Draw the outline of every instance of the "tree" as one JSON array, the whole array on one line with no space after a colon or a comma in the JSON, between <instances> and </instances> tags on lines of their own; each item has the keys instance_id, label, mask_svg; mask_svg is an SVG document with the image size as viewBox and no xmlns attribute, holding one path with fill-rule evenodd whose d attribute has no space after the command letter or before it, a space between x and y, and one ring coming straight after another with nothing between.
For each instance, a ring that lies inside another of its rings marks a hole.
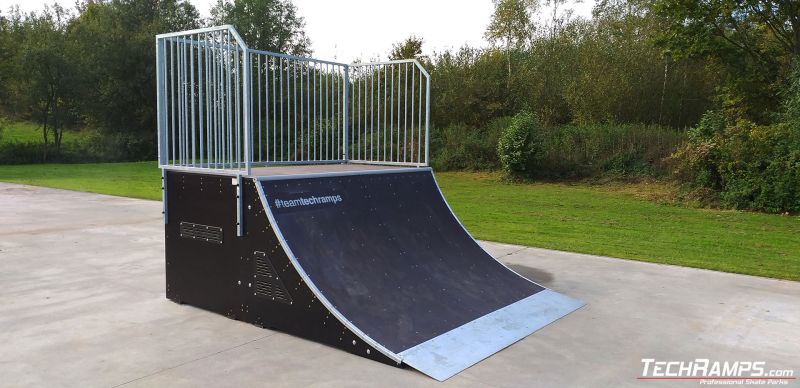
<instances>
[{"instance_id":1,"label":"tree","mask_svg":"<svg viewBox=\"0 0 800 388\"><path fill-rule=\"evenodd\" d=\"M87 2L80 7L82 13L70 26L68 33L74 60L80 68L80 110L89 125L107 131L122 133L136 141L155 141L156 109L155 53L154 38L156 34L196 28L200 26L199 12L187 1L177 0L115 0L110 2Z\"/></svg>"},{"instance_id":2,"label":"tree","mask_svg":"<svg viewBox=\"0 0 800 388\"><path fill-rule=\"evenodd\" d=\"M654 9L665 21L665 27L658 41L672 55L679 57L698 57L708 59L724 73L726 78L722 93L723 103L729 112L761 122L769 121L774 116L775 110L779 105L779 91L787 78L792 64L800 55L800 3L796 0L721 0L706 1L695 0L656 0Z\"/></svg>"},{"instance_id":3,"label":"tree","mask_svg":"<svg viewBox=\"0 0 800 388\"><path fill-rule=\"evenodd\" d=\"M211 11L211 21L215 24L232 24L242 36L245 41L254 48L276 52L297 55L311 55L311 43L304 31L305 25L304 19L297 14L297 10L290 0L218 0L216 4Z\"/></svg>"},{"instance_id":4,"label":"tree","mask_svg":"<svg viewBox=\"0 0 800 388\"><path fill-rule=\"evenodd\" d=\"M75 85L75 69L67 51L66 36L65 31L72 16L56 3L51 7L46 7L41 14L31 14L27 21L28 29L24 43L23 57L24 75L28 88L28 100L33 109L33 117L41 126L44 144L43 160L47 160L51 140L57 154L60 149L63 132L66 127L74 124L73 106Z\"/></svg>"},{"instance_id":5,"label":"tree","mask_svg":"<svg viewBox=\"0 0 800 388\"><path fill-rule=\"evenodd\" d=\"M502 44L507 58L508 83L510 84L511 79L511 51L520 49L524 44L532 35L534 31L534 25L532 22L532 16L538 8L538 4L536 0L493 0L495 8L491 21L485 33L486 39L496 45Z\"/></svg>"},{"instance_id":6,"label":"tree","mask_svg":"<svg viewBox=\"0 0 800 388\"><path fill-rule=\"evenodd\" d=\"M422 55L422 51L423 39L413 35L399 43L393 44L391 52L389 56L390 60L413 59Z\"/></svg>"}]
</instances>

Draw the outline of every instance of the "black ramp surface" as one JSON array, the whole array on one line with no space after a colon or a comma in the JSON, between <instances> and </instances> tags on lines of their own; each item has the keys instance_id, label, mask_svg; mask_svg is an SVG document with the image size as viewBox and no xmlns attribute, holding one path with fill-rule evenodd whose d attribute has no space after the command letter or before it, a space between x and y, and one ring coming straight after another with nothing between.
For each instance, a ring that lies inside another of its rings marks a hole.
<instances>
[{"instance_id":1,"label":"black ramp surface","mask_svg":"<svg viewBox=\"0 0 800 388\"><path fill-rule=\"evenodd\" d=\"M370 174L272 180L262 182L267 201L286 242L313 283L338 311L367 335L394 353L399 353L511 304L540 292L543 288L518 276L488 255L463 229L444 202L429 169L411 172Z\"/></svg>"}]
</instances>

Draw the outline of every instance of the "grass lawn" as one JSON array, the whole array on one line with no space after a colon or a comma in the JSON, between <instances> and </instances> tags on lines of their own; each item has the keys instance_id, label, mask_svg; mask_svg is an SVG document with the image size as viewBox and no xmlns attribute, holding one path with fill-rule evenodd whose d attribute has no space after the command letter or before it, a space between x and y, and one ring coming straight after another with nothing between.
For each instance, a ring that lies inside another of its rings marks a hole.
<instances>
[{"instance_id":1,"label":"grass lawn","mask_svg":"<svg viewBox=\"0 0 800 388\"><path fill-rule=\"evenodd\" d=\"M0 142L4 143L9 142L32 142L43 143L41 127L35 123L27 121L16 121L8 124L8 126L1 131L0 138ZM64 142L75 140L80 136L80 133L73 131L64 131L64 136L62 140ZM50 141L52 141L52 134L50 134Z\"/></svg>"},{"instance_id":2,"label":"grass lawn","mask_svg":"<svg viewBox=\"0 0 800 388\"><path fill-rule=\"evenodd\" d=\"M106 194L146 199L161 200L161 194L160 183L161 173L155 162L136 162L132 163L74 164L4 165L0 165L0 181Z\"/></svg>"},{"instance_id":3,"label":"grass lawn","mask_svg":"<svg viewBox=\"0 0 800 388\"><path fill-rule=\"evenodd\" d=\"M476 173L438 173L437 178L445 195L456 213L468 229L479 239L616 257L794 280L800 280L800 217L689 208L640 198L642 192L646 198L657 198L658 185L645 188L619 184L595 186L584 184L507 184L500 181L497 175ZM0 166L0 181L38 185L156 200L160 199L160 173L154 162L134 163Z\"/></svg>"}]
</instances>

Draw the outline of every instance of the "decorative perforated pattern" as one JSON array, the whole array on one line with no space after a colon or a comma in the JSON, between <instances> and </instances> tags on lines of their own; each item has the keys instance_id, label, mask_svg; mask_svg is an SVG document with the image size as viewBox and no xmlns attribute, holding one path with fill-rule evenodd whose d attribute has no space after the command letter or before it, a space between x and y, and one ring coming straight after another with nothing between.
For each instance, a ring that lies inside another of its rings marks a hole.
<instances>
[{"instance_id":1,"label":"decorative perforated pattern","mask_svg":"<svg viewBox=\"0 0 800 388\"><path fill-rule=\"evenodd\" d=\"M223 229L219 227L205 225L187 222L180 222L180 236L185 238L204 241L218 244L222 244L223 240Z\"/></svg>"},{"instance_id":2,"label":"decorative perforated pattern","mask_svg":"<svg viewBox=\"0 0 800 388\"><path fill-rule=\"evenodd\" d=\"M272 264L264 252L256 251L254 254L255 295L271 299L278 302L292 304L292 299L276 272Z\"/></svg>"}]
</instances>

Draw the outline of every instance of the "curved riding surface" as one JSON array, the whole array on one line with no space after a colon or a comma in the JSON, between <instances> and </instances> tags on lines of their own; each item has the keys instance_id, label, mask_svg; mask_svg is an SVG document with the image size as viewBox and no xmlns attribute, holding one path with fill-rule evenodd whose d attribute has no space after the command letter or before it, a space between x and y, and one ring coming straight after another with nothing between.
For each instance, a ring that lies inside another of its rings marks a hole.
<instances>
[{"instance_id":1,"label":"curved riding surface","mask_svg":"<svg viewBox=\"0 0 800 388\"><path fill-rule=\"evenodd\" d=\"M459 223L442 196L430 168L305 176L301 175L261 178L261 198L288 254L323 302L366 340L377 344L391 356L439 380L443 380L580 307L582 303L553 292L518 275L487 254Z\"/></svg>"}]
</instances>

